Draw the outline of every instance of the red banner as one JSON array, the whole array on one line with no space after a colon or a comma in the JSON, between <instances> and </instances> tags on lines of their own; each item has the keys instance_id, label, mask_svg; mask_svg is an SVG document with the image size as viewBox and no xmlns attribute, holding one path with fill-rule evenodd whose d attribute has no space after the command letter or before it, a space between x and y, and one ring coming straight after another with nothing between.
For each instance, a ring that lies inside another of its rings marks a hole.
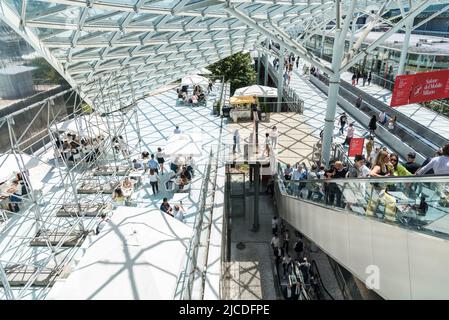
<instances>
[{"instance_id":1,"label":"red banner","mask_svg":"<svg viewBox=\"0 0 449 320\"><path fill-rule=\"evenodd\" d=\"M441 99L449 97L449 70L441 70L439 71L427 72L410 75L400 75L396 77L395 84L390 105L391 107L414 103L429 101L437 99Z\"/></svg>"},{"instance_id":2,"label":"red banner","mask_svg":"<svg viewBox=\"0 0 449 320\"><path fill-rule=\"evenodd\" d=\"M364 140L366 140L363 138L352 138L350 141L348 152L348 156L350 157L354 157L357 155L363 155Z\"/></svg>"}]
</instances>

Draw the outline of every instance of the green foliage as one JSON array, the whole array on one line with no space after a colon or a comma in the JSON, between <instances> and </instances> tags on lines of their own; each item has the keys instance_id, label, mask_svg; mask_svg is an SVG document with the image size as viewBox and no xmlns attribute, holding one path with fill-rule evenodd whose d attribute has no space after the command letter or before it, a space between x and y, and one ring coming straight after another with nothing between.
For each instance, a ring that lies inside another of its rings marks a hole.
<instances>
[{"instance_id":1,"label":"green foliage","mask_svg":"<svg viewBox=\"0 0 449 320\"><path fill-rule=\"evenodd\" d=\"M249 53L238 53L231 56L221 60L207 67L212 73L212 77L216 79L222 79L223 75L225 82L230 81L231 85L231 95L233 95L234 91L239 88L255 84L256 80L256 73L252 65L252 61Z\"/></svg>"},{"instance_id":2,"label":"green foliage","mask_svg":"<svg viewBox=\"0 0 449 320\"><path fill-rule=\"evenodd\" d=\"M65 82L62 76L43 58L37 58L32 61L30 65L37 68L37 69L33 71L33 79L35 82L42 83L61 84Z\"/></svg>"}]
</instances>

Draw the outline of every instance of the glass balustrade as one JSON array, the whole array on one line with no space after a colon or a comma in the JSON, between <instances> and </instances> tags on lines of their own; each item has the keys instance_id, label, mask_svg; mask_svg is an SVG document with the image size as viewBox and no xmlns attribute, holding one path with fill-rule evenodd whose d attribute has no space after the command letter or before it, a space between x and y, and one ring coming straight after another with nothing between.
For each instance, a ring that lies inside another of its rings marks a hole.
<instances>
[{"instance_id":1,"label":"glass balustrade","mask_svg":"<svg viewBox=\"0 0 449 320\"><path fill-rule=\"evenodd\" d=\"M308 201L325 207L371 218L376 220L430 233L435 236L449 238L449 176L420 176L377 178L364 178L292 180L286 180L284 176L284 168L279 165L278 176L278 186L282 195L299 198L304 201Z\"/></svg>"}]
</instances>

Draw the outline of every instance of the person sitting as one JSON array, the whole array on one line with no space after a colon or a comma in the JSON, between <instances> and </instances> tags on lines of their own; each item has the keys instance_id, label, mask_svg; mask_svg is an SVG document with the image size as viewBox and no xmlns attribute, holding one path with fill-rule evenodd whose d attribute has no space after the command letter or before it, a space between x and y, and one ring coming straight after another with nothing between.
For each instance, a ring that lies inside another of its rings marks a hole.
<instances>
[{"instance_id":1,"label":"person sitting","mask_svg":"<svg viewBox=\"0 0 449 320\"><path fill-rule=\"evenodd\" d=\"M97 225L95 232L96 235L98 235L107 223L109 220L109 219L106 214L107 213L102 213L101 215L101 219Z\"/></svg>"},{"instance_id":2,"label":"person sitting","mask_svg":"<svg viewBox=\"0 0 449 320\"><path fill-rule=\"evenodd\" d=\"M195 93L191 98L191 102L194 106L195 105L198 103L198 97Z\"/></svg>"},{"instance_id":3,"label":"person sitting","mask_svg":"<svg viewBox=\"0 0 449 320\"><path fill-rule=\"evenodd\" d=\"M143 165L139 162L138 163L137 159L133 159L132 163L133 161L132 168L135 170L139 170L143 169Z\"/></svg>"},{"instance_id":4,"label":"person sitting","mask_svg":"<svg viewBox=\"0 0 449 320\"><path fill-rule=\"evenodd\" d=\"M185 211L183 207L182 208L182 203L179 205L174 205L174 209L173 213L174 217L180 221L185 223L185 216L184 218Z\"/></svg>"},{"instance_id":5,"label":"person sitting","mask_svg":"<svg viewBox=\"0 0 449 320\"><path fill-rule=\"evenodd\" d=\"M169 203L168 204L168 200L165 196L163 199L163 201L160 207L160 210L172 216L173 216L173 210Z\"/></svg>"},{"instance_id":6,"label":"person sitting","mask_svg":"<svg viewBox=\"0 0 449 320\"><path fill-rule=\"evenodd\" d=\"M122 189L128 191L132 191L133 189L133 183L130 179L129 177L125 177L125 179L123 181L121 185Z\"/></svg>"},{"instance_id":7,"label":"person sitting","mask_svg":"<svg viewBox=\"0 0 449 320\"><path fill-rule=\"evenodd\" d=\"M118 187L114 190L112 198L116 203L118 205L124 205L125 203L125 197L121 188L119 187Z\"/></svg>"},{"instance_id":8,"label":"person sitting","mask_svg":"<svg viewBox=\"0 0 449 320\"><path fill-rule=\"evenodd\" d=\"M180 176L177 181L177 182L179 189L180 190L181 190L188 184L188 180L185 174L183 173L182 172Z\"/></svg>"},{"instance_id":9,"label":"person sitting","mask_svg":"<svg viewBox=\"0 0 449 320\"><path fill-rule=\"evenodd\" d=\"M180 173L186 176L184 177L186 177L189 182L192 178L191 174L189 170L188 171L186 166L183 166L182 169L182 173Z\"/></svg>"},{"instance_id":10,"label":"person sitting","mask_svg":"<svg viewBox=\"0 0 449 320\"><path fill-rule=\"evenodd\" d=\"M11 212L18 212L20 209L18 203L22 201L22 188L18 180L14 180L11 185L7 190L6 192L10 194L9 198L10 202L9 204L9 208Z\"/></svg>"}]
</instances>

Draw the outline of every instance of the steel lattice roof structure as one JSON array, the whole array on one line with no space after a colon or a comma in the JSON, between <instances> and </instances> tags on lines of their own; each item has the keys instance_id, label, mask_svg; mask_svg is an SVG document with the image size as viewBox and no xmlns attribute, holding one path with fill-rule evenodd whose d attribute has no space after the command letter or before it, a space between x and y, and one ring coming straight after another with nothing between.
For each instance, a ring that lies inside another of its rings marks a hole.
<instances>
[{"instance_id":1,"label":"steel lattice roof structure","mask_svg":"<svg viewBox=\"0 0 449 320\"><path fill-rule=\"evenodd\" d=\"M133 100L143 96L151 90L189 74L237 52L251 50L267 38L285 44L285 48L320 66L311 53L301 44L301 40L295 39L285 32L292 28L301 29L311 36L330 23L338 26L337 12L343 18L354 7L353 16L371 15L373 20L391 24L393 32L402 28L407 19L413 19L430 5L446 1L383 1L267 0L100 0L0 0L0 18L24 38L80 93L87 103L95 105L99 90L96 81L103 79L102 88L116 94L115 107L129 105ZM398 19L385 20L382 16L388 10L400 6L403 15ZM447 11L446 7L436 13ZM336 11L339 3L341 9ZM413 9L409 10L410 2Z\"/></svg>"}]
</instances>

